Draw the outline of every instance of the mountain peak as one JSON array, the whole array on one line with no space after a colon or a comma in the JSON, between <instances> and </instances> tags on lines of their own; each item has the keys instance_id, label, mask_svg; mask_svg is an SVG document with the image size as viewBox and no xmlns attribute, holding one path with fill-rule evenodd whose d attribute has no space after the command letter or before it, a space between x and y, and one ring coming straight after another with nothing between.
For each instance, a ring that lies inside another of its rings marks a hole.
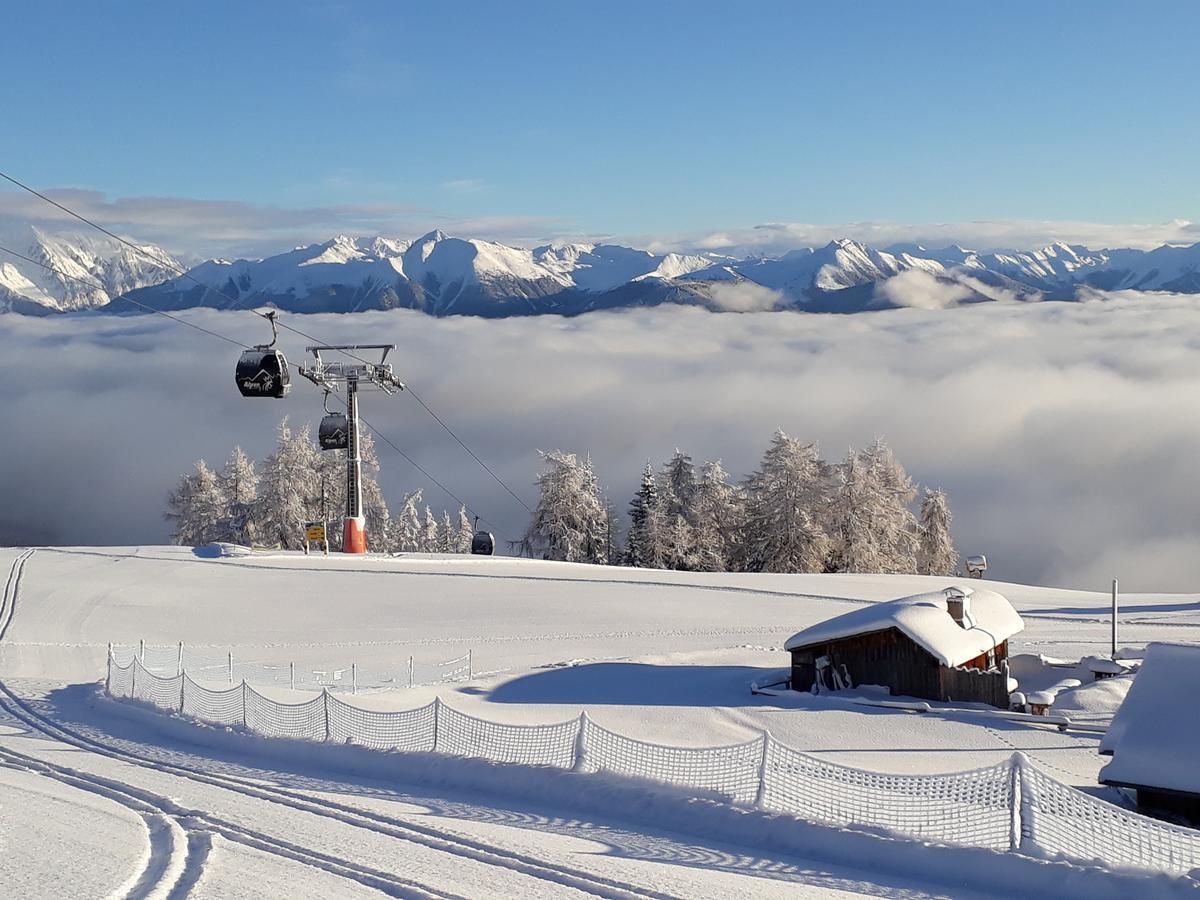
<instances>
[{"instance_id":1,"label":"mountain peak","mask_svg":"<svg viewBox=\"0 0 1200 900\"><path fill-rule=\"evenodd\" d=\"M446 240L450 237L438 227L429 232L417 239L416 243L438 242Z\"/></svg>"}]
</instances>

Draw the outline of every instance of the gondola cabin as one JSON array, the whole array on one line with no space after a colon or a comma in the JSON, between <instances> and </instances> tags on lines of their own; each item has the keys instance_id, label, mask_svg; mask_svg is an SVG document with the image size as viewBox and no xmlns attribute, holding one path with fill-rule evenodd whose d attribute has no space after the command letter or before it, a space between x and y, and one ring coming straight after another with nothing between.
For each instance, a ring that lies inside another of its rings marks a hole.
<instances>
[{"instance_id":1,"label":"gondola cabin","mask_svg":"<svg viewBox=\"0 0 1200 900\"><path fill-rule=\"evenodd\" d=\"M1009 695L1018 686L1008 673L1008 639L1023 629L1022 620L1004 596L990 590L952 587L945 590L866 605L803 630L785 642L792 659L791 688L816 693L869 685L886 687L891 694L947 702L981 702L1004 709L1009 708Z\"/></svg>"},{"instance_id":2,"label":"gondola cabin","mask_svg":"<svg viewBox=\"0 0 1200 900\"><path fill-rule=\"evenodd\" d=\"M494 555L495 551L495 541L494 537L490 532L484 531L476 531L472 538L471 553L479 555Z\"/></svg>"},{"instance_id":3,"label":"gondola cabin","mask_svg":"<svg viewBox=\"0 0 1200 900\"><path fill-rule=\"evenodd\" d=\"M318 441L322 450L343 450L348 448L348 421L346 415L339 413L332 413L327 415L321 420L318 431Z\"/></svg>"},{"instance_id":4,"label":"gondola cabin","mask_svg":"<svg viewBox=\"0 0 1200 900\"><path fill-rule=\"evenodd\" d=\"M283 398L290 392L290 381L288 364L282 352L278 350L266 348L256 348L243 352L236 366L235 379L240 392L244 397L264 397Z\"/></svg>"}]
</instances>

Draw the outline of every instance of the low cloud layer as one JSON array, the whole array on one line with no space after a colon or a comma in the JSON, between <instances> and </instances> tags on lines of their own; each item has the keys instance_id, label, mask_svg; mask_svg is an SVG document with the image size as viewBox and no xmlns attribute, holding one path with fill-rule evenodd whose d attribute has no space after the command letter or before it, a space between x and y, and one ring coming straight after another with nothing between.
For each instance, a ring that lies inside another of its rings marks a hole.
<instances>
[{"instance_id":1,"label":"low cloud layer","mask_svg":"<svg viewBox=\"0 0 1200 900\"><path fill-rule=\"evenodd\" d=\"M698 459L719 457L738 476L752 471L774 428L818 442L829 459L884 435L919 482L947 489L956 514L955 533L962 552L987 552L997 578L1101 590L1114 575L1130 590L1192 590L1200 572L1200 519L1195 498L1200 491L1200 419L1188 414L1200 392L1200 316L1194 297L1095 294L1096 303L983 304L937 312L913 308L846 317L774 312L728 315L671 307L562 318L435 319L407 311L305 317L301 328L328 341L395 342L398 373L530 502L539 448L590 452L619 509L624 508L647 458L659 463L678 445ZM322 412L319 393L302 381L286 401L244 400L232 384L236 349L158 318L95 315L64 318L0 317L0 351L17 384L9 396L0 466L0 541L114 543L164 541L163 500L181 472L198 456L218 464L236 442L259 459L269 452L277 420L316 421ZM409 397L365 396L364 415L496 524L499 538L517 537L526 515ZM454 503L383 446L384 485L390 499L421 485L436 508ZM262 321L247 314L194 311L185 318L252 343L264 338ZM304 342L283 338L289 357L300 359Z\"/></svg>"}]
</instances>

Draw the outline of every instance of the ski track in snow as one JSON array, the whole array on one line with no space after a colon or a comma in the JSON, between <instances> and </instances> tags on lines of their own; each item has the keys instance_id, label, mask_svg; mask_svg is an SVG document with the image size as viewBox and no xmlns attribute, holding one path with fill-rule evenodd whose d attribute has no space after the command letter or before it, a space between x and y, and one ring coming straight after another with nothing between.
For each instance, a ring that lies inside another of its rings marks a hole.
<instances>
[{"instance_id":1,"label":"ski track in snow","mask_svg":"<svg viewBox=\"0 0 1200 900\"><path fill-rule=\"evenodd\" d=\"M303 847L232 823L202 811L185 809L169 799L117 781L48 762L7 749L0 749L0 757L5 763L112 799L144 818L150 848L134 884L122 887L115 896L154 899L182 897L201 877L212 833L259 850L305 863L396 897L452 897L456 896L412 880ZM0 681L0 708L51 740L114 759L260 799L415 843L597 896L609 898L668 898L665 894L571 868L552 864L432 827L404 822L396 818L231 775L218 775L175 763L166 763L96 741L42 716ZM36 550L23 552L12 564L0 609L0 642L13 619L25 566Z\"/></svg>"}]
</instances>

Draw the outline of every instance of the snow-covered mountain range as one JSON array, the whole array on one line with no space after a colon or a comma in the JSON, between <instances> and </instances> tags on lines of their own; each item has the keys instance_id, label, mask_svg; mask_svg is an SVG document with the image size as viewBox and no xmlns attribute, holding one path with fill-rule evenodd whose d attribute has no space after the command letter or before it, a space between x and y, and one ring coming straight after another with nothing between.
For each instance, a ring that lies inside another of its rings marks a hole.
<instances>
[{"instance_id":1,"label":"snow-covered mountain range","mask_svg":"<svg viewBox=\"0 0 1200 900\"><path fill-rule=\"evenodd\" d=\"M31 229L29 254L65 271L101 281L106 290L92 290L20 261L0 259L0 307L28 313L102 307L121 294L159 309L254 307L270 305L292 312L343 312L400 307L416 308L437 316L459 314L494 317L547 313L576 314L592 310L674 302L733 310L776 308L846 312L910 305L941 306L1001 299L1074 299L1082 287L1200 293L1200 246L1094 251L1060 242L1032 251L981 252L957 246L934 249L909 244L876 249L852 240L836 240L821 248L799 248L779 257L734 257L715 254L663 254L606 244L563 244L524 249L479 239L461 239L436 231L414 240L341 236L260 260L210 260L190 269L190 278L170 277L171 258L159 248L148 248L161 263L154 263L115 242L51 235Z\"/></svg>"},{"instance_id":2,"label":"snow-covered mountain range","mask_svg":"<svg viewBox=\"0 0 1200 900\"><path fill-rule=\"evenodd\" d=\"M42 314L107 306L115 297L143 287L160 284L176 274L181 265L161 248L148 244L139 244L148 256L103 235L72 233L49 233L34 227L9 228L0 233L0 243L43 264L39 265L0 252L0 310Z\"/></svg>"}]
</instances>

